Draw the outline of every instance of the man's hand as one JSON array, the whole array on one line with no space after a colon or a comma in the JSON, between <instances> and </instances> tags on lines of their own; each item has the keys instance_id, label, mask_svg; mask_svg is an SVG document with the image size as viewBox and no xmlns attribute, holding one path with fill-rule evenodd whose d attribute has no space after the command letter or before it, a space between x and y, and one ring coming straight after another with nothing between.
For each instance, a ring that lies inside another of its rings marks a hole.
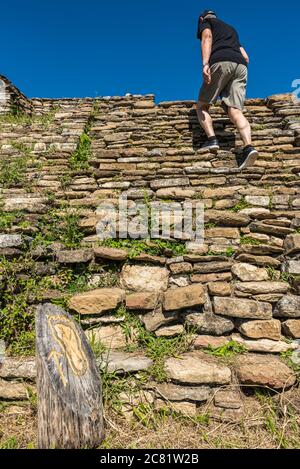
<instances>
[{"instance_id":1,"label":"man's hand","mask_svg":"<svg viewBox=\"0 0 300 469\"><path fill-rule=\"evenodd\" d=\"M248 55L244 48L242 47L240 47L240 50L243 56L247 63L248 65L250 61L250 60Z\"/></svg>"},{"instance_id":2,"label":"man's hand","mask_svg":"<svg viewBox=\"0 0 300 469\"><path fill-rule=\"evenodd\" d=\"M203 79L205 83L205 84L210 85L211 83L211 72L209 64L205 64L203 68Z\"/></svg>"}]
</instances>

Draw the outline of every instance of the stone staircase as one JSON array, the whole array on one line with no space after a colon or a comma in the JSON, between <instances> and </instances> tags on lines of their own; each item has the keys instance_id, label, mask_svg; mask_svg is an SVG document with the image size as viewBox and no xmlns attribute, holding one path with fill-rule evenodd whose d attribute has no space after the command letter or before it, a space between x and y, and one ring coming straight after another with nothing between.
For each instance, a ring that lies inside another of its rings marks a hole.
<instances>
[{"instance_id":1,"label":"stone staircase","mask_svg":"<svg viewBox=\"0 0 300 469\"><path fill-rule=\"evenodd\" d=\"M152 94L92 99L34 99L19 113L6 112L0 116L0 256L0 286L2 294L0 317L0 336L12 352L19 351L17 344L27 352L25 338L33 337L34 306L41 302L55 302L78 314L90 340L104 348L98 358L100 367L111 373L136 379L134 386L138 397L122 397L125 410L146 401L158 409L168 404L175 410L195 416L204 402L213 403L212 414L233 419L241 417L245 395L236 389L259 386L280 390L295 385L299 366L297 357L300 335L300 104L290 95L276 95L266 99L251 99L246 102L246 114L251 123L254 143L260 154L255 166L242 172L237 167L236 159L241 143L234 128L218 105L211 110L222 149L217 155L201 149L204 136L198 125L194 101L156 103ZM196 246L174 234L168 239L133 243L129 240L101 245L95 230L104 213L96 209L105 201L117 206L120 195L126 195L133 210L143 203L152 206L157 201L203 203L205 207L205 238L203 246ZM32 360L10 357L0 368L0 398L24 399L24 390L15 380L22 378L34 382L35 366ZM159 361L149 345L154 337L159 346L168 342L168 351ZM145 371L148 377L142 396L138 375Z\"/></svg>"}]
</instances>

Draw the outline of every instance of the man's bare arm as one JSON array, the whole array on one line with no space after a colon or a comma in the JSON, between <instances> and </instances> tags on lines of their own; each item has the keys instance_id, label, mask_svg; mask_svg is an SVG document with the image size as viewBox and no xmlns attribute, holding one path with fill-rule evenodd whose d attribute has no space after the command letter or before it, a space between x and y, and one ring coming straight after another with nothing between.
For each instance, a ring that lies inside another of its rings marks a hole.
<instances>
[{"instance_id":1,"label":"man's bare arm","mask_svg":"<svg viewBox=\"0 0 300 469\"><path fill-rule=\"evenodd\" d=\"M240 50L243 56L247 63L248 65L250 60L248 55L243 47L240 47Z\"/></svg>"},{"instance_id":2,"label":"man's bare arm","mask_svg":"<svg viewBox=\"0 0 300 469\"><path fill-rule=\"evenodd\" d=\"M209 64L210 56L211 58L212 46L213 38L211 30L207 27L202 33L202 47L203 69L203 74L204 80L206 84L210 84L211 82L211 74Z\"/></svg>"},{"instance_id":3,"label":"man's bare arm","mask_svg":"<svg viewBox=\"0 0 300 469\"><path fill-rule=\"evenodd\" d=\"M212 48L212 33L210 29L208 28L202 32L202 51L203 65L208 64L210 59Z\"/></svg>"}]
</instances>

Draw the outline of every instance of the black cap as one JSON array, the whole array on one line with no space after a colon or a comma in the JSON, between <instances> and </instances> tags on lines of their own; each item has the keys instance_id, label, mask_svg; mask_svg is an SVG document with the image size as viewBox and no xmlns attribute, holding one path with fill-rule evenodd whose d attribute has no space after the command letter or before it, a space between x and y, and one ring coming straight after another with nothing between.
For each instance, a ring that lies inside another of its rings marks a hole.
<instances>
[{"instance_id":1,"label":"black cap","mask_svg":"<svg viewBox=\"0 0 300 469\"><path fill-rule=\"evenodd\" d=\"M200 14L200 18L201 17L205 18L205 16L210 15L208 14L217 16L216 13L212 10L205 10Z\"/></svg>"}]
</instances>

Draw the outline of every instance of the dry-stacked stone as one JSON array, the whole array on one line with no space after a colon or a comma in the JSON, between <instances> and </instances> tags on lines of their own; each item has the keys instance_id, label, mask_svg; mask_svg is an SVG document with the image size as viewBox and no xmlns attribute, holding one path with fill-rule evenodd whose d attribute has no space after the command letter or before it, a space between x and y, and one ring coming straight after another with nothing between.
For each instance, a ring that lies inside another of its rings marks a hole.
<instances>
[{"instance_id":1,"label":"dry-stacked stone","mask_svg":"<svg viewBox=\"0 0 300 469\"><path fill-rule=\"evenodd\" d=\"M89 276L89 282L80 291L64 292L51 286L39 294L39 302L58 301L62 296L71 312L81 314L82 325L110 351L98 365L119 373L134 373L151 369L153 361L140 350L128 352L128 345L136 344L134 333L128 338L124 326L126 319L115 311L130 311L154 337L171 339L189 331L194 335L189 348L183 355L167 358L165 369L168 384L161 385L160 397L155 405L158 409L164 402L163 395L176 406L186 402L186 411L193 414L200 402L210 399L214 388L230 386L237 378L243 386L259 385L279 389L292 386L296 380L294 372L281 358L295 356L299 348L300 330L300 139L300 103L291 95L276 95L266 99L251 99L246 102L246 114L252 126L253 142L261 154L255 166L242 172L238 170L236 158L241 142L234 128L219 106L213 106L212 112L222 149L217 156L200 148L205 136L199 127L193 101L155 103L153 95L131 95L90 99L27 99L4 79L8 89L8 103L12 100L25 112L33 111L30 120L1 120L0 160L14 162L23 176L12 178L11 184L2 179L0 190L2 217L22 211L22 223L3 223L0 238L0 255L12 262L29 253L39 276L54 280L62 268L89 272L96 267L101 269ZM205 239L202 247L175 237L169 241L186 242L186 247L177 254L167 247L156 253L141 250L133 255L128 244L112 246L99 244L96 228L104 213L96 209L104 201L117 205L121 194L126 194L132 210L140 203L152 204L161 201L203 203L205 207ZM59 239L40 245L35 242L41 217L54 211L76 214L82 235L77 246L68 247ZM0 397L5 382L22 376L34 381L34 364L30 359L16 362L11 357L0 369ZM209 348L225 347L230 343L244 351L229 365L206 353ZM228 396L220 396L215 405L226 400L230 409L241 409L239 397L228 404ZM86 151L84 164L72 164L83 147ZM110 267L114 267L114 283L105 283ZM23 399L23 391L16 387L16 394Z\"/></svg>"},{"instance_id":2,"label":"dry-stacked stone","mask_svg":"<svg viewBox=\"0 0 300 469\"><path fill-rule=\"evenodd\" d=\"M21 112L27 114L32 114L32 101L25 96L19 89L4 76L0 75L0 114L11 113L9 112L16 113Z\"/></svg>"}]
</instances>

